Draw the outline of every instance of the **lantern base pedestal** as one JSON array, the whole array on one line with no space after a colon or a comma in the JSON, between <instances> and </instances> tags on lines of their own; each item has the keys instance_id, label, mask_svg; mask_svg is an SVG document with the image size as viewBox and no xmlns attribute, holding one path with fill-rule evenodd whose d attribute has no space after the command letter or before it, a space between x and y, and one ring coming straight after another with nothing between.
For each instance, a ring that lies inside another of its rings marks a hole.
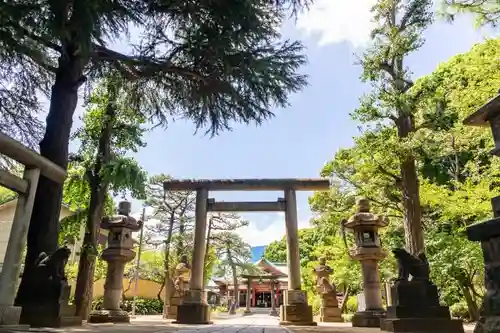
<instances>
[{"instance_id":1,"label":"lantern base pedestal","mask_svg":"<svg viewBox=\"0 0 500 333\"><path fill-rule=\"evenodd\" d=\"M95 310L90 313L88 321L90 323L130 323L130 317L127 311L119 310Z\"/></svg>"},{"instance_id":2,"label":"lantern base pedestal","mask_svg":"<svg viewBox=\"0 0 500 333\"><path fill-rule=\"evenodd\" d=\"M177 319L172 323L177 324L202 324L200 325L209 324L213 324L210 320L210 312L211 310L209 304L195 303L184 303L177 306Z\"/></svg>"},{"instance_id":3,"label":"lantern base pedestal","mask_svg":"<svg viewBox=\"0 0 500 333\"><path fill-rule=\"evenodd\" d=\"M373 310L358 311L354 314L352 318L352 327L380 327L381 319L385 318L385 311L382 309L375 309Z\"/></svg>"}]
</instances>

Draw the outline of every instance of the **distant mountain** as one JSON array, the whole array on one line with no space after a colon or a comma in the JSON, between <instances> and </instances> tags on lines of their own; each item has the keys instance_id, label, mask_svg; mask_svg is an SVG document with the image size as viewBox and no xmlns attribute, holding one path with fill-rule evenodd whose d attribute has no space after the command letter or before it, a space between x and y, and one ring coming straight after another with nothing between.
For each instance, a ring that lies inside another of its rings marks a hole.
<instances>
[{"instance_id":1,"label":"distant mountain","mask_svg":"<svg viewBox=\"0 0 500 333\"><path fill-rule=\"evenodd\" d=\"M255 262L259 260L264 254L266 246L256 246L251 248L252 258L252 262Z\"/></svg>"}]
</instances>

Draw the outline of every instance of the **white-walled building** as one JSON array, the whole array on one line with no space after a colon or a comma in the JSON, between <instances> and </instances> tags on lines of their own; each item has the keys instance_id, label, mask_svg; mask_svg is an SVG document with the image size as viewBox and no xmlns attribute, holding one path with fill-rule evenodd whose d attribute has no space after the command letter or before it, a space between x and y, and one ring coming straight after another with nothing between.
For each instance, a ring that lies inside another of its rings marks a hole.
<instances>
[{"instance_id":1,"label":"white-walled building","mask_svg":"<svg viewBox=\"0 0 500 333\"><path fill-rule=\"evenodd\" d=\"M2 266L6 251L13 219L15 213L17 202L17 198L0 205L0 268ZM79 237L74 244L68 244L67 246L71 248L72 252L69 262L70 263L76 262L79 258L80 250L83 242L83 238L85 231L85 225L82 224ZM62 204L59 219L60 221L65 218L76 214L67 206ZM106 230L101 230L101 234L99 240L99 244L106 244L108 231Z\"/></svg>"}]
</instances>

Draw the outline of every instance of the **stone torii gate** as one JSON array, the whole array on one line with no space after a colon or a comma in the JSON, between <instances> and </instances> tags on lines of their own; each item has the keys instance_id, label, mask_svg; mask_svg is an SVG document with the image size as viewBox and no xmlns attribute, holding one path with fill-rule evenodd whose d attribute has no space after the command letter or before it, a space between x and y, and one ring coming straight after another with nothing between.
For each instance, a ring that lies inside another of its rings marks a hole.
<instances>
[{"instance_id":1,"label":"stone torii gate","mask_svg":"<svg viewBox=\"0 0 500 333\"><path fill-rule=\"evenodd\" d=\"M284 294L284 303L280 308L280 325L317 325L313 320L312 307L308 305L306 292L301 289L300 258L299 254L296 191L324 191L330 189L330 182L326 179L234 179L232 180L172 180L164 182L164 191L196 191L195 225L190 288L185 297L182 305L178 306L177 323L190 324L210 324L210 310L206 300L206 295L204 291L203 276L206 239L207 219L207 212L285 212L288 273L288 289ZM209 191L284 191L284 197L270 202L217 202L209 197Z\"/></svg>"}]
</instances>

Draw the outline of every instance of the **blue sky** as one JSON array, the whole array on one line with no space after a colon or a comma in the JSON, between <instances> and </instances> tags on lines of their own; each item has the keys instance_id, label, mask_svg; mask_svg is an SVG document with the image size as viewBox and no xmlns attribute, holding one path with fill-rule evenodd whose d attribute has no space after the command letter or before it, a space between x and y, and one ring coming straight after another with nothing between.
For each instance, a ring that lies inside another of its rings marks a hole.
<instances>
[{"instance_id":1,"label":"blue sky","mask_svg":"<svg viewBox=\"0 0 500 333\"><path fill-rule=\"evenodd\" d=\"M317 177L322 167L339 148L351 146L353 136L357 135L357 124L349 118L349 113L357 107L359 98L367 87L359 82L360 67L356 65L354 53L360 54L366 44L371 26L369 8L374 2L370 0L344 1L318 0L309 13L303 15L297 22L287 22L283 28L283 35L288 38L301 39L307 47L308 64L301 70L309 75L309 86L301 92L290 97L291 107L274 110L276 117L259 127L236 125L232 132L225 132L212 139L201 134L195 135L192 123L180 121L171 124L168 129L157 129L146 135L147 146L136 155L139 162L151 174L166 173L178 178L266 178ZM438 20L425 34L427 42L419 52L410 57L408 64L417 77L431 72L441 62L458 53L465 52L475 43L485 40L485 33L474 29L472 19L463 16L452 25ZM250 226L239 231L243 238L252 245L265 245L274 240L280 239L284 234L284 221L281 213L244 214L250 222ZM282 194L274 192L230 193L214 193L213 197L227 201L256 200L274 200ZM306 227L311 216L307 200L311 193L304 192L297 195L300 227ZM133 211L141 210L140 203L133 200Z\"/></svg>"}]
</instances>

